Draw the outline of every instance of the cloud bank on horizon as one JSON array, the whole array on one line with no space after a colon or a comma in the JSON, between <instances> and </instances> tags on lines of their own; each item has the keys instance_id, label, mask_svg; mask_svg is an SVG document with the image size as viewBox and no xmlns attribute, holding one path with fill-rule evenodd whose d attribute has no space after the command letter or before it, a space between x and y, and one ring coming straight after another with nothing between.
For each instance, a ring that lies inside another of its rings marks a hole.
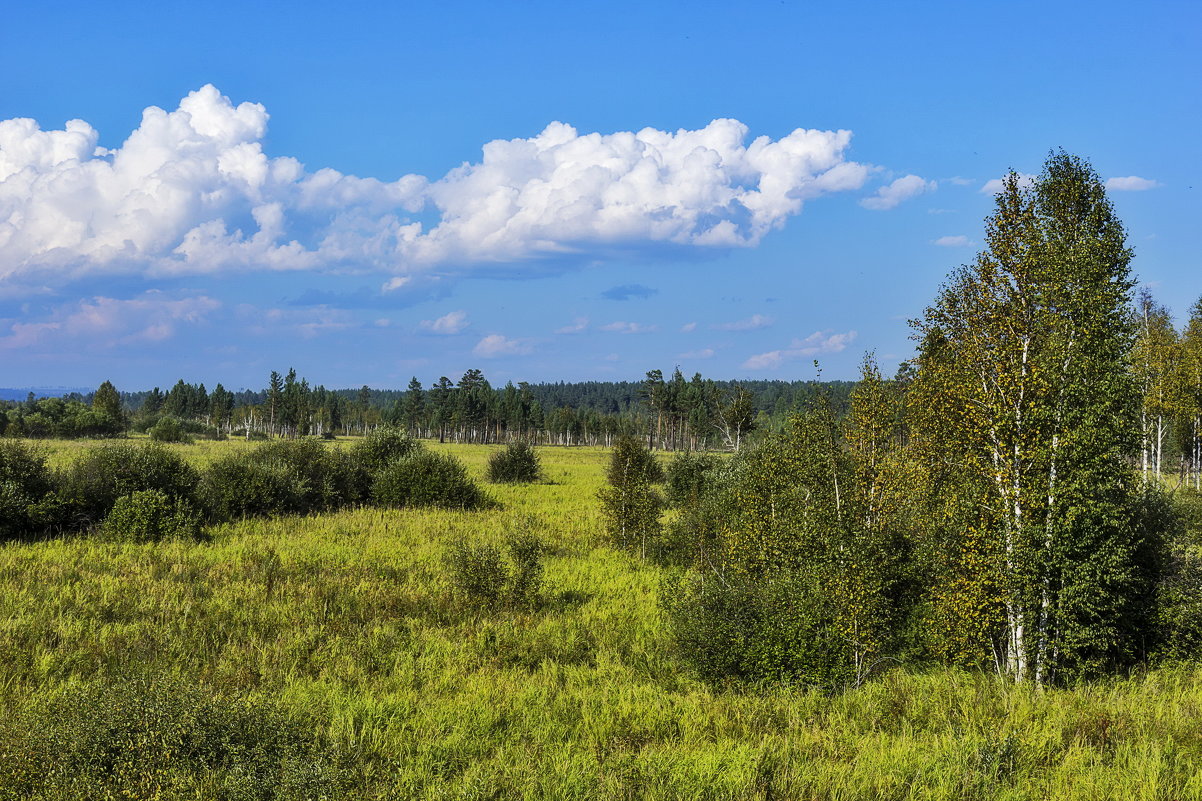
<instances>
[{"instance_id":1,"label":"cloud bank on horizon","mask_svg":"<svg viewBox=\"0 0 1202 801\"><path fill-rule=\"evenodd\" d=\"M71 119L62 130L42 130L33 119L0 120L0 282L51 284L94 275L192 275L256 270L365 271L393 275L387 286L401 286L404 276L532 260L593 257L651 245L704 249L750 247L817 196L862 188L871 168L845 158L852 132L798 129L775 141L761 135L746 144L748 128L736 120L718 118L702 129L581 134L568 125L554 121L533 138L489 141L479 162L464 164L436 180L412 174L391 182L346 175L327 167L312 171L290 156L268 157L262 149L269 115L260 103L234 104L210 84L185 96L175 111L147 107L138 128L116 149L98 147L99 133L86 122Z\"/></svg>"}]
</instances>

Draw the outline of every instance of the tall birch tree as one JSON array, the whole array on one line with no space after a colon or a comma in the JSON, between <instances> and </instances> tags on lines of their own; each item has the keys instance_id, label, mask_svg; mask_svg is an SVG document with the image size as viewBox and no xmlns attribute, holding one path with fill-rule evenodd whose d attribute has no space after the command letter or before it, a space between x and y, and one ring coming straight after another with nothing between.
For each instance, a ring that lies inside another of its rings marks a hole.
<instances>
[{"instance_id":1,"label":"tall birch tree","mask_svg":"<svg viewBox=\"0 0 1202 801\"><path fill-rule=\"evenodd\" d=\"M1092 674L1133 658L1148 581L1144 543L1137 519L1137 493L1127 459L1138 446L1138 395L1128 361L1134 337L1129 312L1133 283L1124 231L1095 172L1085 161L1062 151L1051 155L1033 187L1023 187L1016 172L1007 177L986 225L986 247L973 263L955 272L917 328L925 347L917 381L943 400L950 420L925 419L925 436L952 450L936 457L956 461L990 515L976 522L992 542L981 549L997 555L997 601L1002 611L999 630L991 645L998 670L1018 680L1053 681ZM930 428L955 425L953 438Z\"/></svg>"}]
</instances>

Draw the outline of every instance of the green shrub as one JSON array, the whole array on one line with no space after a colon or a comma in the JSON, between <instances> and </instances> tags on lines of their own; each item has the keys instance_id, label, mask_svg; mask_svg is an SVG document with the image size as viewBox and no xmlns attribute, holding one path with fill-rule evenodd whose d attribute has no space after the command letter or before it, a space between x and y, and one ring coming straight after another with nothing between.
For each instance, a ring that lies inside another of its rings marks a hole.
<instances>
[{"instance_id":1,"label":"green shrub","mask_svg":"<svg viewBox=\"0 0 1202 801\"><path fill-rule=\"evenodd\" d=\"M470 477L462 464L452 456L433 453L422 450L393 462L377 474L372 489L372 497L378 505L395 508L432 506L440 508L470 510L492 505L490 500Z\"/></svg>"},{"instance_id":2,"label":"green shrub","mask_svg":"<svg viewBox=\"0 0 1202 801\"><path fill-rule=\"evenodd\" d=\"M456 591L472 604L489 607L499 604L505 596L510 574L499 549L491 545L473 545L462 539L452 544L446 559L452 583Z\"/></svg>"},{"instance_id":3,"label":"green shrub","mask_svg":"<svg viewBox=\"0 0 1202 801\"><path fill-rule=\"evenodd\" d=\"M38 515L30 508L52 491L51 475L47 467L45 457L39 452L21 442L13 441L0 441L0 541L34 534L39 526Z\"/></svg>"},{"instance_id":4,"label":"green shrub","mask_svg":"<svg viewBox=\"0 0 1202 801\"><path fill-rule=\"evenodd\" d=\"M503 449L492 454L489 459L487 471L488 481L495 483L531 483L539 480L541 476L541 466L539 458L533 447L525 441L518 441L509 444Z\"/></svg>"},{"instance_id":5,"label":"green shrub","mask_svg":"<svg viewBox=\"0 0 1202 801\"><path fill-rule=\"evenodd\" d=\"M505 541L509 560L507 565L499 548L488 544L473 545L461 539L452 545L446 558L452 584L457 592L470 604L485 607L494 607L504 604L519 608L529 608L539 605L542 599L543 558L546 548L539 538L526 527L509 535Z\"/></svg>"},{"instance_id":6,"label":"green shrub","mask_svg":"<svg viewBox=\"0 0 1202 801\"><path fill-rule=\"evenodd\" d=\"M159 490L146 490L119 497L102 525L102 536L111 541L139 543L156 542L170 538L198 539L200 532L199 518L191 505L181 499L169 497Z\"/></svg>"},{"instance_id":7,"label":"green shrub","mask_svg":"<svg viewBox=\"0 0 1202 801\"><path fill-rule=\"evenodd\" d=\"M197 471L179 455L157 443L139 445L120 443L89 448L62 474L59 493L72 518L68 523L77 527L98 523L106 517L119 497L143 490L159 490L170 498L190 501L194 499L199 478Z\"/></svg>"},{"instance_id":8,"label":"green shrub","mask_svg":"<svg viewBox=\"0 0 1202 801\"><path fill-rule=\"evenodd\" d=\"M73 685L53 698L38 698L0 719L0 799L55 798L85 801L119 798L202 798L276 801L341 797L348 786L348 758L320 735L315 724L292 717L270 701L242 697L222 698L194 683L176 679L147 679L100 679L84 685Z\"/></svg>"},{"instance_id":9,"label":"green shrub","mask_svg":"<svg viewBox=\"0 0 1202 801\"><path fill-rule=\"evenodd\" d=\"M646 558L649 548L653 549L661 531L659 518L664 502L652 483L662 480L662 471L654 456L642 442L631 437L622 437L615 444L607 471L607 485L599 494L608 533L613 545Z\"/></svg>"},{"instance_id":10,"label":"green shrub","mask_svg":"<svg viewBox=\"0 0 1202 801\"><path fill-rule=\"evenodd\" d=\"M370 474L379 472L397 460L408 456L423 449L421 443L415 440L402 430L394 427L382 427L376 429L350 447L350 454L357 466Z\"/></svg>"},{"instance_id":11,"label":"green shrub","mask_svg":"<svg viewBox=\"0 0 1202 801\"><path fill-rule=\"evenodd\" d=\"M665 494L667 504L678 509L696 505L704 492L711 474L721 463L717 456L705 453L682 453L677 454L669 463L666 471Z\"/></svg>"},{"instance_id":12,"label":"green shrub","mask_svg":"<svg viewBox=\"0 0 1202 801\"><path fill-rule=\"evenodd\" d=\"M303 446L297 449L287 442L272 442L253 451L233 454L212 463L203 475L199 494L202 506L212 520L230 520L248 517L307 513L335 507L345 500L341 488L342 460L329 453L318 455Z\"/></svg>"},{"instance_id":13,"label":"green shrub","mask_svg":"<svg viewBox=\"0 0 1202 801\"><path fill-rule=\"evenodd\" d=\"M190 444L194 442L193 438L184 430L179 421L172 417L166 416L159 419L149 430L149 438L157 442Z\"/></svg>"},{"instance_id":14,"label":"green shrub","mask_svg":"<svg viewBox=\"0 0 1202 801\"><path fill-rule=\"evenodd\" d=\"M512 566L509 590L510 601L519 606L534 606L540 601L544 570L542 560L546 550L545 546L541 540L526 527L513 533L507 538L506 545Z\"/></svg>"},{"instance_id":15,"label":"green shrub","mask_svg":"<svg viewBox=\"0 0 1202 801\"><path fill-rule=\"evenodd\" d=\"M334 510L351 504L359 500L359 492L351 461L340 452L332 450L316 438L293 440L279 440L260 446L251 452L251 459L261 464L270 465L282 470L292 477L298 489L298 506L281 512L304 514Z\"/></svg>"},{"instance_id":16,"label":"green shrub","mask_svg":"<svg viewBox=\"0 0 1202 801\"><path fill-rule=\"evenodd\" d=\"M707 680L716 681L729 678L752 682L787 680L831 690L847 686L857 679L852 653L838 625L829 594L814 576L798 570L784 570L753 580L747 577L720 577L699 571L685 574L667 582L659 595L682 656Z\"/></svg>"}]
</instances>

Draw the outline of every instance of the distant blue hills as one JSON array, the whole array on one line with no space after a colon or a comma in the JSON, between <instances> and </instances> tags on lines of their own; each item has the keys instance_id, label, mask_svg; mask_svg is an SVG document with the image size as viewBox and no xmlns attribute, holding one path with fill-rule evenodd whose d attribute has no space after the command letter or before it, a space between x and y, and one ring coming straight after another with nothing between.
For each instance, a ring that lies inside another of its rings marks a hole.
<instances>
[{"instance_id":1,"label":"distant blue hills","mask_svg":"<svg viewBox=\"0 0 1202 801\"><path fill-rule=\"evenodd\" d=\"M0 388L0 400L10 400L25 401L31 391L37 398L50 397L61 397L73 393L84 395L94 391L94 388L82 387L24 387L20 388Z\"/></svg>"}]
</instances>

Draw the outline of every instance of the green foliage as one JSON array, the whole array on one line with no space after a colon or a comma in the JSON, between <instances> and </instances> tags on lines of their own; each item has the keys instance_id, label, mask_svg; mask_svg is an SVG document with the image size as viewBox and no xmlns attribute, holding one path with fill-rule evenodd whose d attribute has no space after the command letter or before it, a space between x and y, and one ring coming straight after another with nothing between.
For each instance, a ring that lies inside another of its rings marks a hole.
<instances>
[{"instance_id":1,"label":"green foliage","mask_svg":"<svg viewBox=\"0 0 1202 801\"><path fill-rule=\"evenodd\" d=\"M544 573L543 558L547 548L538 536L531 531L528 525L512 533L507 537L506 544L512 567L509 588L510 599L516 606L531 606L537 604L540 600Z\"/></svg>"},{"instance_id":2,"label":"green foliage","mask_svg":"<svg viewBox=\"0 0 1202 801\"><path fill-rule=\"evenodd\" d=\"M252 452L230 454L213 462L203 473L198 493L201 506L213 521L225 521L253 517L283 514L305 507L304 488L298 485L294 474L281 464L257 459Z\"/></svg>"},{"instance_id":3,"label":"green foliage","mask_svg":"<svg viewBox=\"0 0 1202 801\"><path fill-rule=\"evenodd\" d=\"M659 516L663 505L662 497L651 484L662 480L662 469L650 450L640 441L631 437L618 438L612 451L606 475L607 485L599 494L602 505L602 512L611 542L617 547L638 554L642 559L647 557L649 548L653 549L661 531Z\"/></svg>"},{"instance_id":4,"label":"green foliage","mask_svg":"<svg viewBox=\"0 0 1202 801\"><path fill-rule=\"evenodd\" d=\"M136 444L120 443L89 447L60 477L59 494L71 519L64 522L77 527L98 523L106 517L119 497L143 490L159 490L169 498L193 501L198 481L197 471L176 453L159 444Z\"/></svg>"},{"instance_id":5,"label":"green foliage","mask_svg":"<svg viewBox=\"0 0 1202 801\"><path fill-rule=\"evenodd\" d=\"M102 801L114 798L210 798L276 801L338 797L346 784L345 755L318 735L314 726L287 715L271 701L246 697L221 698L192 682L170 679L127 678L117 681L90 681L28 704L0 723L0 799L69 799Z\"/></svg>"},{"instance_id":6,"label":"green foliage","mask_svg":"<svg viewBox=\"0 0 1202 801\"><path fill-rule=\"evenodd\" d=\"M382 506L395 508L406 507L437 507L447 509L472 510L482 508L491 504L490 500L468 474L462 463L450 455L425 451L417 451L394 461L377 474L372 490L373 501Z\"/></svg>"},{"instance_id":7,"label":"green foliage","mask_svg":"<svg viewBox=\"0 0 1202 801\"><path fill-rule=\"evenodd\" d=\"M851 415L841 427L828 404L795 418L785 432L767 437L739 453L713 475L712 486L694 510L686 510L671 529L674 538L683 539L681 529L693 526L694 569L665 588L663 602L683 656L707 679L734 678L746 681L789 680L830 689L862 682L899 652L911 603L905 578L907 545L897 532L904 520L896 502L899 464L892 454L896 446L884 423L894 412L873 387L881 384L873 364L865 363L865 391L857 390Z\"/></svg>"},{"instance_id":8,"label":"green foliage","mask_svg":"<svg viewBox=\"0 0 1202 801\"><path fill-rule=\"evenodd\" d=\"M190 444L194 442L193 438L186 432L177 419L169 416L160 417L148 430L149 438L157 442Z\"/></svg>"},{"instance_id":9,"label":"green foliage","mask_svg":"<svg viewBox=\"0 0 1202 801\"><path fill-rule=\"evenodd\" d=\"M158 542L170 538L199 539L200 523L198 515L189 503L177 498L172 498L160 491L151 489L132 493L118 498L101 527L101 533L105 539L117 542L142 543Z\"/></svg>"},{"instance_id":10,"label":"green foliage","mask_svg":"<svg viewBox=\"0 0 1202 801\"><path fill-rule=\"evenodd\" d=\"M401 429L387 426L383 426L375 429L353 445L350 450L350 454L357 466L369 473L379 472L398 460L408 456L422 449L422 444Z\"/></svg>"},{"instance_id":11,"label":"green foliage","mask_svg":"<svg viewBox=\"0 0 1202 801\"><path fill-rule=\"evenodd\" d=\"M668 464L665 479L665 497L668 505L677 508L684 508L697 505L704 494L710 475L722 462L714 454L681 452L676 454Z\"/></svg>"},{"instance_id":12,"label":"green foliage","mask_svg":"<svg viewBox=\"0 0 1202 801\"><path fill-rule=\"evenodd\" d=\"M505 546L509 559L507 565L499 548L489 544L471 544L465 539L456 540L448 551L445 560L454 589L468 604L488 608L504 605L517 608L530 608L541 604L544 567L542 562L547 548L540 538L530 531L528 524L507 535Z\"/></svg>"},{"instance_id":13,"label":"green foliage","mask_svg":"<svg viewBox=\"0 0 1202 801\"><path fill-rule=\"evenodd\" d=\"M932 513L920 525L927 553L962 554L933 571L930 596L959 643L977 642L976 662L991 663L1016 680L1073 681L1128 667L1139 660L1157 563L1155 534L1143 525L1139 487L1128 462L1139 442L1138 391L1129 363L1132 343L1130 248L1099 177L1085 161L1062 151L1051 154L1034 186L1024 188L1016 174L1009 175L986 224L986 246L974 263L956 271L918 325L922 346L912 399L914 460L925 483L916 484L917 505ZM940 515L950 501L986 512L971 518ZM971 611L957 620L954 609Z\"/></svg>"},{"instance_id":14,"label":"green foliage","mask_svg":"<svg viewBox=\"0 0 1202 801\"><path fill-rule=\"evenodd\" d=\"M18 441L0 440L0 541L31 535L36 532L39 523L38 516L32 508L36 502L45 497L52 489L51 475L47 467L45 456L24 443Z\"/></svg>"},{"instance_id":15,"label":"green foliage","mask_svg":"<svg viewBox=\"0 0 1202 801\"><path fill-rule=\"evenodd\" d=\"M446 560L454 588L469 603L486 607L495 606L503 600L511 576L500 551L496 546L485 544L472 544L464 540L459 540L450 547Z\"/></svg>"},{"instance_id":16,"label":"green foliage","mask_svg":"<svg viewBox=\"0 0 1202 801\"><path fill-rule=\"evenodd\" d=\"M503 449L492 454L489 459L487 471L488 481L495 483L531 483L541 479L541 464L537 453L528 442L520 440L508 444Z\"/></svg>"},{"instance_id":17,"label":"green foliage","mask_svg":"<svg viewBox=\"0 0 1202 801\"><path fill-rule=\"evenodd\" d=\"M223 520L249 516L285 514L308 514L337 509L358 501L361 496L360 480L353 457L332 450L317 439L306 438L295 440L278 440L261 445L248 452L231 455L212 464L203 477L201 492L204 504L214 519Z\"/></svg>"},{"instance_id":18,"label":"green foliage","mask_svg":"<svg viewBox=\"0 0 1202 801\"><path fill-rule=\"evenodd\" d=\"M856 665L847 657L849 645L841 635L835 597L815 573L789 568L758 577L732 576L728 579L702 572L685 574L666 584L661 596L681 654L706 680L717 681L733 678L748 682L788 681L835 691L857 682Z\"/></svg>"}]
</instances>

